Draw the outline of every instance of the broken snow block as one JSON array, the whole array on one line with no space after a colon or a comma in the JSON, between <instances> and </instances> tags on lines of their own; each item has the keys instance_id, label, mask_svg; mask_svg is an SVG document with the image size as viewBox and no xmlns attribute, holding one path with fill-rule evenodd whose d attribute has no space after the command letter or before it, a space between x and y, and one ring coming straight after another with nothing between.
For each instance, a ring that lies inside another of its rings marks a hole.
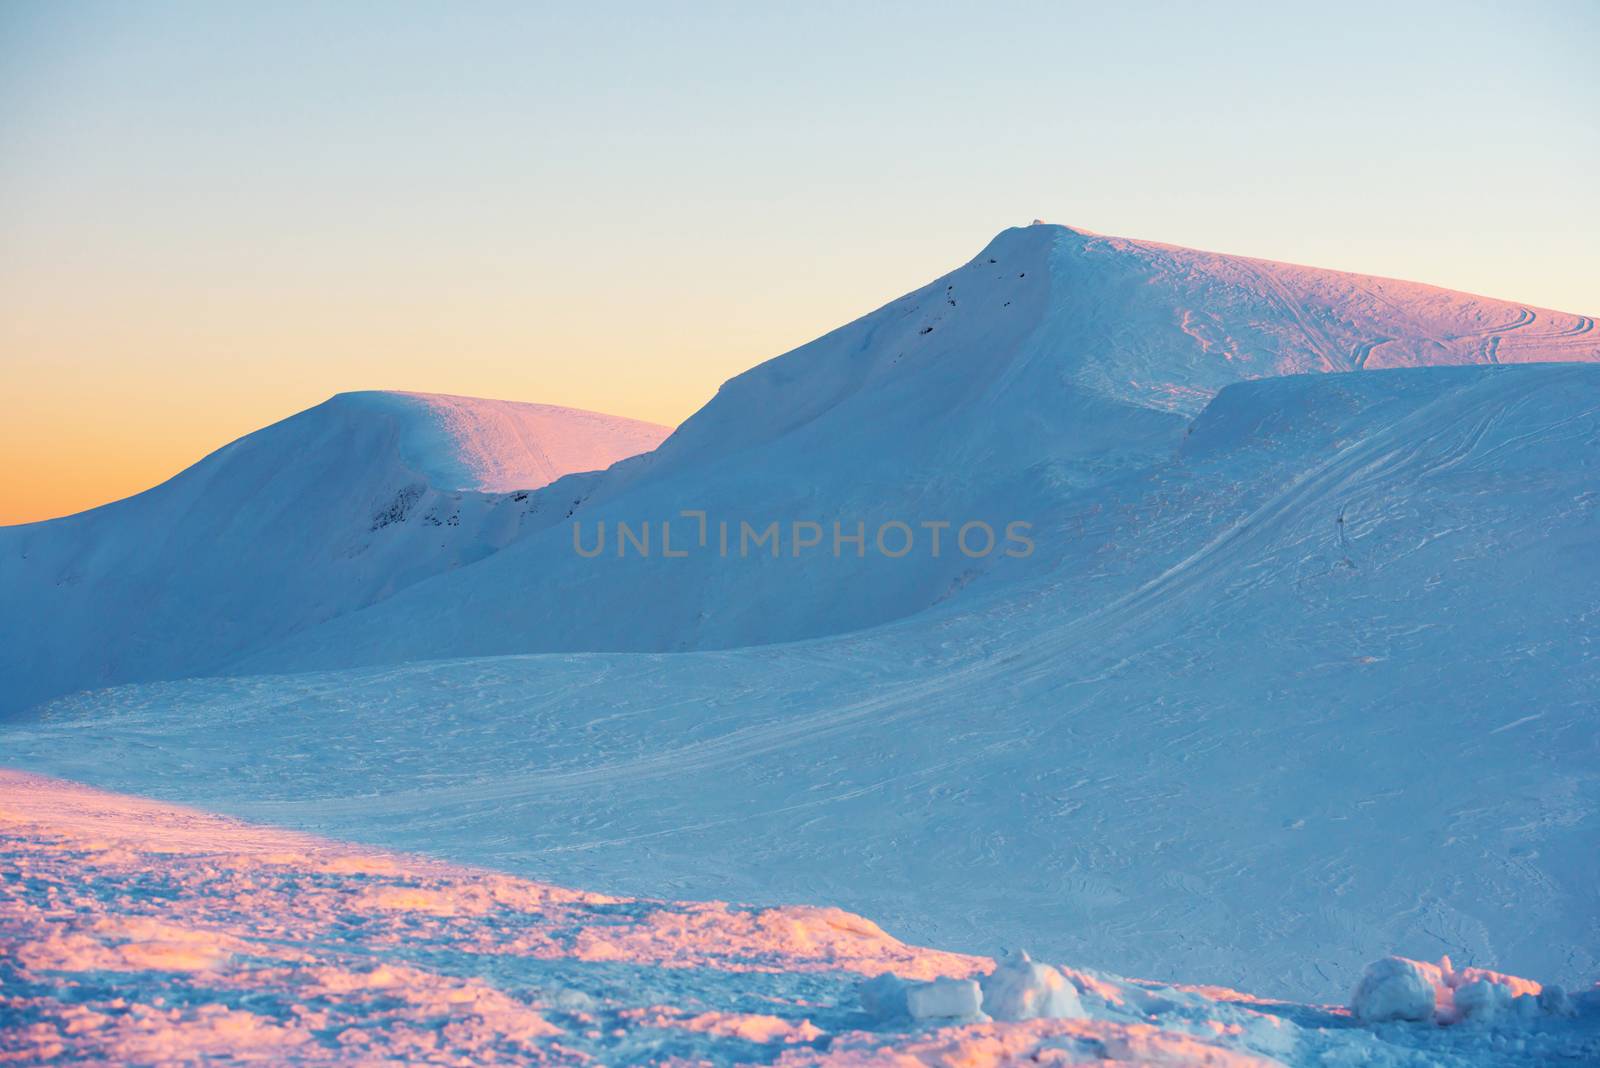
<instances>
[{"instance_id":1,"label":"broken snow block","mask_svg":"<svg viewBox=\"0 0 1600 1068\"><path fill-rule=\"evenodd\" d=\"M1483 1022L1492 1022L1510 1009L1513 995L1510 988L1494 982L1480 979L1458 987L1454 992L1453 1004L1456 1014L1462 1019Z\"/></svg>"},{"instance_id":2,"label":"broken snow block","mask_svg":"<svg viewBox=\"0 0 1600 1068\"><path fill-rule=\"evenodd\" d=\"M1086 1016L1077 988L1056 968L1034 962L1025 951L1019 951L997 964L995 970L980 979L983 1011L993 1019L1005 1021L1018 1021L1034 1019L1078 1019Z\"/></svg>"},{"instance_id":3,"label":"broken snow block","mask_svg":"<svg viewBox=\"0 0 1600 1068\"><path fill-rule=\"evenodd\" d=\"M1541 990L1537 997L1539 1007L1547 1014L1553 1016L1572 1016L1575 1011L1574 1004L1564 987L1554 984L1546 984Z\"/></svg>"},{"instance_id":4,"label":"broken snow block","mask_svg":"<svg viewBox=\"0 0 1600 1068\"><path fill-rule=\"evenodd\" d=\"M1367 967L1353 995L1351 1007L1356 1018L1368 1023L1392 1020L1424 1021L1432 1018L1436 1008L1436 993L1434 985L1415 962L1399 957L1387 957L1374 962Z\"/></svg>"},{"instance_id":5,"label":"broken snow block","mask_svg":"<svg viewBox=\"0 0 1600 1068\"><path fill-rule=\"evenodd\" d=\"M977 1016L980 1011L982 996L977 982L969 979L940 978L929 982L911 984L906 991L906 1003L909 1014L913 1020L968 1018Z\"/></svg>"},{"instance_id":6,"label":"broken snow block","mask_svg":"<svg viewBox=\"0 0 1600 1068\"><path fill-rule=\"evenodd\" d=\"M908 982L890 973L884 973L861 983L858 988L858 996L862 1009L877 1021L890 1021L908 1016L907 998Z\"/></svg>"},{"instance_id":7,"label":"broken snow block","mask_svg":"<svg viewBox=\"0 0 1600 1068\"><path fill-rule=\"evenodd\" d=\"M1541 1015L1543 1011L1540 1006L1538 995L1522 994L1513 997L1511 1001L1511 1013L1517 1017L1525 1020L1535 1018Z\"/></svg>"}]
</instances>

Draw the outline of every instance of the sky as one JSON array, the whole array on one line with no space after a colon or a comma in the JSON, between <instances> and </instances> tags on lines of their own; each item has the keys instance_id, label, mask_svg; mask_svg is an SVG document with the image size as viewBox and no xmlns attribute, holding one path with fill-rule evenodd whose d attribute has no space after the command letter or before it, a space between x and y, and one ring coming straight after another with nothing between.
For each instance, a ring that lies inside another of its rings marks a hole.
<instances>
[{"instance_id":1,"label":"sky","mask_svg":"<svg viewBox=\"0 0 1600 1068\"><path fill-rule=\"evenodd\" d=\"M677 424L734 374L817 336L964 262L1001 229L1039 217L1105 233L1404 278L1585 314L1600 312L1600 74L1591 49L1600 28L1600 3L1080 4L722 4L116 3L3 0L0 20L0 525L70 513L148 488L234 438L349 389L395 388L530 400Z\"/></svg>"}]
</instances>

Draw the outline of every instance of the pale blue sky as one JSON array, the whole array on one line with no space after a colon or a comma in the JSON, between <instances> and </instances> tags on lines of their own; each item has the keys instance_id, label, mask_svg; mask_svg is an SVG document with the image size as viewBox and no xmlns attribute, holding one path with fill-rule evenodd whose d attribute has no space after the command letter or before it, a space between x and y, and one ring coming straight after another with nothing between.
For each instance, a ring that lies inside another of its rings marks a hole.
<instances>
[{"instance_id":1,"label":"pale blue sky","mask_svg":"<svg viewBox=\"0 0 1600 1068\"><path fill-rule=\"evenodd\" d=\"M36 421L1 432L0 460L87 405L110 446L164 466L342 388L396 387L504 395L678 421L730 375L847 320L965 260L997 230L1040 216L1097 231L1402 277L1589 314L1600 309L1600 180L1600 3L871 5L577 5L361 3L4 3L0 5L0 370L31 393Z\"/></svg>"}]
</instances>

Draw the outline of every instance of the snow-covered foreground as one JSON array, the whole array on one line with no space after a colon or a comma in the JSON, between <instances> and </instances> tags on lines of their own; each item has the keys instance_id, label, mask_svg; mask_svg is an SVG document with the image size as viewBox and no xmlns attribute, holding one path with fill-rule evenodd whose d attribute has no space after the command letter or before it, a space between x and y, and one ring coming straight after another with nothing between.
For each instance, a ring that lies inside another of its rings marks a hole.
<instances>
[{"instance_id":1,"label":"snow-covered foreground","mask_svg":"<svg viewBox=\"0 0 1600 1068\"><path fill-rule=\"evenodd\" d=\"M1425 968L1405 964L1378 969L1362 1004L1368 1016L1422 1015L1423 1019L1357 1022L1342 1007L1269 1001L1218 987L1181 988L1063 968L947 953L903 944L863 918L832 908L767 908L606 896L324 840L29 775L0 770L0 1053L6 1063L97 1062L148 1064L227 1058L283 1063L720 1063L958 1065L1128 1063L1160 1065L1536 1065L1590 1063L1600 1055L1600 999L1589 993L1572 999L1509 975L1434 973L1441 991L1406 983Z\"/></svg>"}]
</instances>

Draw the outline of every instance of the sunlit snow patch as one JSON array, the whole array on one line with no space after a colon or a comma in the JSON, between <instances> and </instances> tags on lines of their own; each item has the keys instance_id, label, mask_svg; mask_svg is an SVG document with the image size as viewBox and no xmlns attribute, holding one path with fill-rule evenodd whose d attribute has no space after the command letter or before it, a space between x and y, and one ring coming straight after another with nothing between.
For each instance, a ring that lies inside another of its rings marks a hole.
<instances>
[{"instance_id":1,"label":"sunlit snow patch","mask_svg":"<svg viewBox=\"0 0 1600 1068\"><path fill-rule=\"evenodd\" d=\"M829 908L752 908L588 894L490 872L364 849L30 775L0 771L0 1060L176 1063L228 1058L274 1062L636 1063L678 1059L722 1063L1007 1065L1015 1062L1244 1066L1279 1064L1531 1064L1580 1060L1598 1050L1591 996L1576 1019L1550 1010L1505 1026L1352 1028L1340 1010L1251 999L1237 992L1184 990L1037 964L1018 954L1003 962L904 945L860 917ZM858 984L873 982L909 1011L867 1013L855 1006ZM1491 985L1538 990L1525 980L1491 976ZM1450 972L1476 982L1491 973Z\"/></svg>"}]
</instances>

